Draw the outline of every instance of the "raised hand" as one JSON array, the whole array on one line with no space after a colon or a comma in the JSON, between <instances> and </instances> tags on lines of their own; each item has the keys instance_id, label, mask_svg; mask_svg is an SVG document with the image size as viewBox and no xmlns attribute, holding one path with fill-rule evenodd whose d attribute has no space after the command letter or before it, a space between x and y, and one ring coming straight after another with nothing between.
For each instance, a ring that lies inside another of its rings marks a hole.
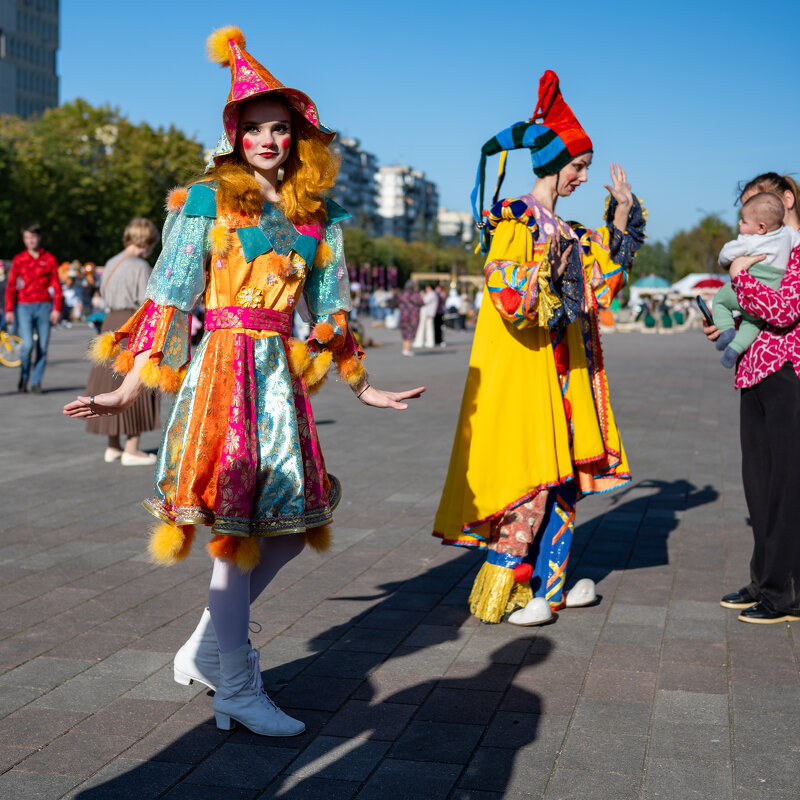
<instances>
[{"instance_id":1,"label":"raised hand","mask_svg":"<svg viewBox=\"0 0 800 800\"><path fill-rule=\"evenodd\" d=\"M617 202L617 206L614 216L614 226L620 231L626 231L628 218L633 205L633 194L624 169L617 163L612 162L610 166L610 170L612 185L603 185Z\"/></svg>"}]
</instances>

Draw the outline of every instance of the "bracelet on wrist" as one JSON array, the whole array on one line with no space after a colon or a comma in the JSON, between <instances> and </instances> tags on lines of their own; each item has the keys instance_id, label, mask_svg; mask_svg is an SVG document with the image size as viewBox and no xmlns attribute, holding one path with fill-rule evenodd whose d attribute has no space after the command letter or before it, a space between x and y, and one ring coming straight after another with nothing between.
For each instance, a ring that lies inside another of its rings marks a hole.
<instances>
[{"instance_id":1,"label":"bracelet on wrist","mask_svg":"<svg viewBox=\"0 0 800 800\"><path fill-rule=\"evenodd\" d=\"M364 386L356 395L357 398L360 399L362 395L366 392L366 390L370 388L370 384L367 382Z\"/></svg>"}]
</instances>

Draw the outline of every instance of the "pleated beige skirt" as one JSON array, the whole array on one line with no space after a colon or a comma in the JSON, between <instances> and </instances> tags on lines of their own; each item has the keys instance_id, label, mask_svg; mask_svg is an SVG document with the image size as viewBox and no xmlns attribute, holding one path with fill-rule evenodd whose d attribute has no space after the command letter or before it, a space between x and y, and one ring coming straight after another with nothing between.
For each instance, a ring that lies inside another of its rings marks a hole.
<instances>
[{"instance_id":1,"label":"pleated beige skirt","mask_svg":"<svg viewBox=\"0 0 800 800\"><path fill-rule=\"evenodd\" d=\"M145 390L130 408L121 414L86 420L86 432L108 436L135 436L147 431L155 430L161 427L159 408L159 396L153 390ZM90 371L85 394L89 396L97 395L115 390L122 384L123 376L114 373L108 366L96 366ZM102 332L117 330L134 313L136 309L122 309L109 312L103 321Z\"/></svg>"}]
</instances>

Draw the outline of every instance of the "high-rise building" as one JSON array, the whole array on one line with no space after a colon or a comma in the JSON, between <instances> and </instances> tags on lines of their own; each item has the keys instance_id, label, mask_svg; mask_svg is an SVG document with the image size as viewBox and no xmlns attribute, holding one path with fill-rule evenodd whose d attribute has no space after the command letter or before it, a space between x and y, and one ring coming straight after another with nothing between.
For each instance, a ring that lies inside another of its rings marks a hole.
<instances>
[{"instance_id":1,"label":"high-rise building","mask_svg":"<svg viewBox=\"0 0 800 800\"><path fill-rule=\"evenodd\" d=\"M56 54L59 44L59 0L0 0L0 113L15 114L25 118L59 104L59 81L56 72Z\"/></svg>"},{"instance_id":2,"label":"high-rise building","mask_svg":"<svg viewBox=\"0 0 800 800\"><path fill-rule=\"evenodd\" d=\"M381 219L381 234L397 236L407 241L418 241L435 230L438 208L438 190L435 184L425 179L424 173L405 166L396 165L380 167L376 176L379 192L378 213Z\"/></svg>"},{"instance_id":3,"label":"high-rise building","mask_svg":"<svg viewBox=\"0 0 800 800\"><path fill-rule=\"evenodd\" d=\"M470 212L454 211L440 206L437 217L438 232L446 244L457 246L467 247L473 242L475 231L474 217Z\"/></svg>"},{"instance_id":4,"label":"high-rise building","mask_svg":"<svg viewBox=\"0 0 800 800\"><path fill-rule=\"evenodd\" d=\"M377 161L374 155L361 150L359 139L336 136L332 149L341 156L341 164L336 183L332 191L333 200L343 207L352 217L343 224L354 224L371 234L376 233L377 223L377 188L376 181Z\"/></svg>"}]
</instances>

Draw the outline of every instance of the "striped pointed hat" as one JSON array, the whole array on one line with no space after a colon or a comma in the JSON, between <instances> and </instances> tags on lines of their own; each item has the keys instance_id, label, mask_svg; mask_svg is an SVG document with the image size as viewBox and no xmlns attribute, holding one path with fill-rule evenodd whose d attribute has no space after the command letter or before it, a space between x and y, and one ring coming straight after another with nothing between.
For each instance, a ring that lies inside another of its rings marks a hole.
<instances>
[{"instance_id":1,"label":"striped pointed hat","mask_svg":"<svg viewBox=\"0 0 800 800\"><path fill-rule=\"evenodd\" d=\"M207 39L207 49L210 60L224 67L229 65L231 72L231 87L223 113L223 124L228 147L218 147L214 155L214 160L233 151L235 145L240 105L249 99L271 93L277 93L308 122L332 140L335 134L320 123L317 108L311 99L303 92L286 87L265 68L247 51L245 37L237 26L227 26L214 31Z\"/></svg>"},{"instance_id":2,"label":"striped pointed hat","mask_svg":"<svg viewBox=\"0 0 800 800\"><path fill-rule=\"evenodd\" d=\"M558 76L552 70L548 70L540 77L538 101L535 112L530 120L516 123L499 133L483 145L476 182L471 196L475 220L482 223L486 158L490 155L503 154L494 197L496 203L505 173L505 153L511 149L530 148L534 174L540 177L556 173L578 155L592 150L592 142L561 95Z\"/></svg>"}]
</instances>

